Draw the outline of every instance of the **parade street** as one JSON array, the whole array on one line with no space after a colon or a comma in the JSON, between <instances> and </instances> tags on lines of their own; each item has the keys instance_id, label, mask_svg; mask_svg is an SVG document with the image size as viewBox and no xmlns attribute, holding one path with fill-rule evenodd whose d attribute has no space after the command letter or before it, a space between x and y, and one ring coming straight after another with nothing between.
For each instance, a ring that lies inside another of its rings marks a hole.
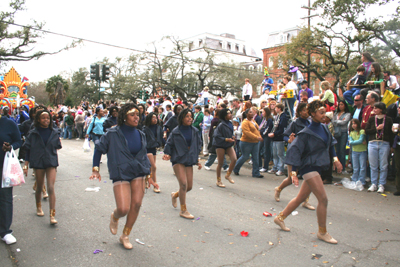
<instances>
[{"instance_id":1,"label":"parade street","mask_svg":"<svg viewBox=\"0 0 400 267\"><path fill-rule=\"evenodd\" d=\"M274 217L264 217L263 212L279 213L296 194L299 188L291 186L282 191L280 203L274 201L274 189L284 177L265 173L263 179L252 178L248 163L240 170L240 176L233 175L234 185L223 179L226 188L216 187L216 164L212 165L211 171L194 169L194 187L187 195L187 210L196 217L193 221L179 217L179 208L174 209L171 204L171 193L179 188L170 162L161 160L162 154L157 157L157 178L161 191L160 195L147 189L139 216L129 237L133 246L133 250L126 250L118 241L126 219L120 218L117 236L111 235L109 228L110 215L115 207L112 182L108 179L107 158L103 155L100 171L103 178L101 182L90 181L93 153L84 153L82 149L83 141L62 140L63 147L59 152L59 165L55 187L57 200L56 206L58 225L49 225L49 213L48 200L41 201L45 217L37 217L36 212L31 169L24 185L14 188L14 213L12 227L18 243L8 246L2 241L0 247L0 266L213 266L400 266L400 234L400 199L387 192L386 196L376 193L358 192L333 185L325 186L328 196L328 232L340 243L333 245L317 240L318 229L316 213L300 206L297 210L298 214L287 218L284 223L292 230L284 233L273 221ZM100 186L99 192L84 191L89 187ZM312 195L309 203L316 207L317 199ZM246 238L241 235L242 230L249 233Z\"/></svg>"}]
</instances>

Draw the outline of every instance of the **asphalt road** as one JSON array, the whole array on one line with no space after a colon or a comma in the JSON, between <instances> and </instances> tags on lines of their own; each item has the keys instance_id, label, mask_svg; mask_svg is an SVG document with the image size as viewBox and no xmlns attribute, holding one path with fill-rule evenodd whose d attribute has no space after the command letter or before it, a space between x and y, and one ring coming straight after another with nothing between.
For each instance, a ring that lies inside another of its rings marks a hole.
<instances>
[{"instance_id":1,"label":"asphalt road","mask_svg":"<svg viewBox=\"0 0 400 267\"><path fill-rule=\"evenodd\" d=\"M400 266L400 234L400 198L388 193L386 197L376 193L358 192L331 185L325 186L329 199L328 216L328 232L340 242L335 246L318 240L316 234L318 230L315 212L299 207L297 215L288 217L285 222L292 232L283 232L273 222L273 217L262 216L264 211L279 213L299 189L292 186L282 191L281 202L274 202L273 190L283 178L268 174L262 179L252 178L250 168L242 168L239 176L233 176L236 182L233 186L226 181L226 189L216 187L215 164L210 171L195 169L193 190L187 194L187 208L196 217L193 221L179 217L179 209L172 208L170 194L179 187L169 162L162 161L159 154L157 163L159 183L162 191L159 195L148 189L144 197L142 209L130 236L133 250L126 250L117 242L125 221L120 219L118 234L113 236L108 229L110 215L115 206L111 183L108 177L105 156L101 166L102 182L89 182L92 154L81 151L82 141L63 140L63 149L59 151L60 166L57 173L56 192L57 199L56 218L59 223L55 226L50 226L48 201L42 201L45 217L37 217L32 186L35 180L29 175L25 185L14 188L14 214L12 228L18 243L10 246L0 243L0 266L215 266ZM85 192L86 188L94 185L102 187L99 192ZM312 195L309 202L316 207L317 200ZM246 237L241 237L242 230L250 234ZM144 245L136 243L135 239L142 241ZM95 255L94 250L104 250Z\"/></svg>"}]
</instances>

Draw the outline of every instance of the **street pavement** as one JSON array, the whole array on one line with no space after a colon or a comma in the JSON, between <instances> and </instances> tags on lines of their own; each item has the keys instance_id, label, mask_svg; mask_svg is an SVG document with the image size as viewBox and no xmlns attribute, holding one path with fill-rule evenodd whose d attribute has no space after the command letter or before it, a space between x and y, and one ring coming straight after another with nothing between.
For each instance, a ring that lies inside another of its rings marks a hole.
<instances>
[{"instance_id":1,"label":"street pavement","mask_svg":"<svg viewBox=\"0 0 400 267\"><path fill-rule=\"evenodd\" d=\"M84 153L82 149L83 141L62 140L63 148L59 152L59 165L55 187L57 199L56 212L57 226L49 225L49 209L47 199L42 202L45 217L37 217L32 186L34 182L30 172L24 185L14 188L14 214L12 228L18 243L8 246L2 241L0 247L0 266L212 266L400 266L400 230L400 198L387 191L385 196L376 193L358 192L332 185L325 186L329 198L328 216L328 232L340 242L336 245L325 243L317 239L316 234L318 230L316 213L299 206L297 215L288 217L284 222L292 230L286 233L273 223L273 217L264 217L262 212L279 213L297 193L298 188L291 186L282 191L280 203L274 200L274 189L284 177L266 174L263 179L251 178L251 169L244 165L239 176L233 176L235 184L224 181L226 188L217 188L216 183L215 163L210 171L194 169L194 187L187 195L187 208L195 217L194 221L179 217L179 210L172 207L170 194L179 188L170 163L161 160L162 154L157 157L157 172L161 193L157 194L148 189L145 195L139 217L129 237L134 249L126 251L118 241L122 231L125 219L121 217L117 236L112 235L109 230L109 217L115 206L111 182L108 178L107 159L103 156L101 167L102 182L93 182L88 179L91 173L92 153ZM85 192L86 187L101 186L100 192ZM312 195L309 202L317 207L316 198ZM240 236L242 231L249 232L247 237ZM95 255L94 250L103 250ZM140 240L144 245L137 243L136 239Z\"/></svg>"}]
</instances>

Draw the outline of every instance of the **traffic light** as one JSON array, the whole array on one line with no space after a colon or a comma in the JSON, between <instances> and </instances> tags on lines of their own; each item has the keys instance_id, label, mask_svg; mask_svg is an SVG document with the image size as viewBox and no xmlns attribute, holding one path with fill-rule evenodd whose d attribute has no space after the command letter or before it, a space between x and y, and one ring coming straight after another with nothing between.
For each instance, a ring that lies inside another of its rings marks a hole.
<instances>
[{"instance_id":1,"label":"traffic light","mask_svg":"<svg viewBox=\"0 0 400 267\"><path fill-rule=\"evenodd\" d=\"M110 67L107 65L103 65L102 68L102 81L104 82L110 79Z\"/></svg>"},{"instance_id":2,"label":"traffic light","mask_svg":"<svg viewBox=\"0 0 400 267\"><path fill-rule=\"evenodd\" d=\"M138 94L138 98L141 99L142 99L142 92L144 91L140 90L139 90Z\"/></svg>"},{"instance_id":3,"label":"traffic light","mask_svg":"<svg viewBox=\"0 0 400 267\"><path fill-rule=\"evenodd\" d=\"M144 101L145 101L150 98L148 97L150 96L148 92L146 90L144 93Z\"/></svg>"},{"instance_id":4,"label":"traffic light","mask_svg":"<svg viewBox=\"0 0 400 267\"><path fill-rule=\"evenodd\" d=\"M97 64L93 65L90 65L90 77L93 81L94 80L98 81L100 79L100 75L99 70L100 72L99 65Z\"/></svg>"}]
</instances>

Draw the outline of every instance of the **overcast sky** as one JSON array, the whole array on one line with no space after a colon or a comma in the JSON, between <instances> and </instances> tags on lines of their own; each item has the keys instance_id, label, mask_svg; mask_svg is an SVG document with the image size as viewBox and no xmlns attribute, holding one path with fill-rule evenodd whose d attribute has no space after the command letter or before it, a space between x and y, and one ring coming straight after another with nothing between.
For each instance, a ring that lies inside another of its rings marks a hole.
<instances>
[{"instance_id":1,"label":"overcast sky","mask_svg":"<svg viewBox=\"0 0 400 267\"><path fill-rule=\"evenodd\" d=\"M148 0L144 1L115 0L111 1L77 0L62 1L46 0L26 0L26 11L19 12L14 21L19 24L25 24L33 20L45 23L44 29L55 32L125 47L143 50L151 42L160 40L163 36L172 35L182 39L206 32L215 34L230 33L235 35L239 39L246 41L256 52L258 56L262 58L262 49L266 45L268 33L301 25L305 22L301 18L307 16L307 10L300 7L307 4L308 0L281 0L277 1L265 0L229 1L221 0L185 1L181 0L157 1ZM0 73L7 72L13 65L22 77L26 76L32 82L42 81L58 74L66 75L83 67L89 68L90 64L107 57L113 60L116 56L123 57L133 52L126 50L84 42L80 47L54 55L46 56L38 60L26 62L10 62ZM73 39L47 34L43 39L38 40L34 50L55 51L71 43ZM0 10L4 10L9 0L0 0Z\"/></svg>"}]
</instances>

